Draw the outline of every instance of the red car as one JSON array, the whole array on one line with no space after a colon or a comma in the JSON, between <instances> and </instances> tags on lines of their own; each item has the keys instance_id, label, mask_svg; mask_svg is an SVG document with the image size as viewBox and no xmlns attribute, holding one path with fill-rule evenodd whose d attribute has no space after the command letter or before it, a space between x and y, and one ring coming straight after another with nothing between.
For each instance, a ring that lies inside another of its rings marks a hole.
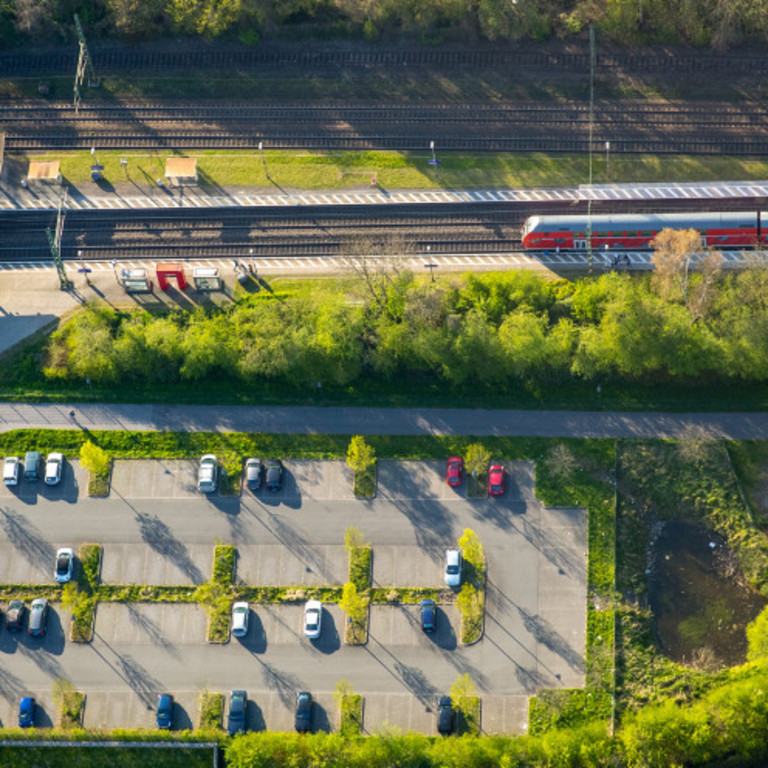
<instances>
[{"instance_id":1,"label":"red car","mask_svg":"<svg viewBox=\"0 0 768 768\"><path fill-rule=\"evenodd\" d=\"M447 466L446 478L447 484L452 487L458 487L462 485L463 478L464 463L462 457L450 457Z\"/></svg>"},{"instance_id":2,"label":"red car","mask_svg":"<svg viewBox=\"0 0 768 768\"><path fill-rule=\"evenodd\" d=\"M503 495L505 489L504 482L504 466L496 464L490 467L489 473L488 494L494 496L499 496Z\"/></svg>"}]
</instances>

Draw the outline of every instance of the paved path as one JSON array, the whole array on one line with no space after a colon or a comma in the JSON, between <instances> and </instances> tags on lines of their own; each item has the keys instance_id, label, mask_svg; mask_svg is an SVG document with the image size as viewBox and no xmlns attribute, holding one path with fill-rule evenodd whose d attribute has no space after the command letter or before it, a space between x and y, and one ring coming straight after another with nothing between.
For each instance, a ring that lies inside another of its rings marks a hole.
<instances>
[{"instance_id":1,"label":"paved path","mask_svg":"<svg viewBox=\"0 0 768 768\"><path fill-rule=\"evenodd\" d=\"M341 407L283 406L256 407L244 406L208 406L97 404L38 404L0 403L0 431L27 428L80 428L113 430L224 431L312 434L427 435L528 436L559 437L655 437L672 438L684 436L692 429L705 430L711 437L734 439L768 439L768 413L662 414L658 413L541 411L450 409L397 409ZM72 424L68 415L72 408L76 413L76 422Z\"/></svg>"}]
</instances>

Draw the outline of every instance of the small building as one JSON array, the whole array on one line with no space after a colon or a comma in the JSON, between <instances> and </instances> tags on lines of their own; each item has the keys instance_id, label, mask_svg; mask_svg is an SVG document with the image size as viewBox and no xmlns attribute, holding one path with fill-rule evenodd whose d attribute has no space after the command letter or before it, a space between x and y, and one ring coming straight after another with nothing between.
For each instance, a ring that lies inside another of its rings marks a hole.
<instances>
[{"instance_id":1,"label":"small building","mask_svg":"<svg viewBox=\"0 0 768 768\"><path fill-rule=\"evenodd\" d=\"M27 177L28 183L53 184L61 184L62 180L59 161L30 161Z\"/></svg>"},{"instance_id":2,"label":"small building","mask_svg":"<svg viewBox=\"0 0 768 768\"><path fill-rule=\"evenodd\" d=\"M147 270L142 268L135 268L133 269L123 269L121 273L121 283L124 289L128 293L144 293L153 291L153 285L151 280L148 275Z\"/></svg>"},{"instance_id":3,"label":"small building","mask_svg":"<svg viewBox=\"0 0 768 768\"><path fill-rule=\"evenodd\" d=\"M193 271L193 281L197 291L218 291L222 290L222 281L220 277L218 268L200 267L195 267Z\"/></svg>"},{"instance_id":4,"label":"small building","mask_svg":"<svg viewBox=\"0 0 768 768\"><path fill-rule=\"evenodd\" d=\"M194 158L173 157L167 159L166 164L165 177L171 186L180 186L197 185L198 179L196 164L198 159Z\"/></svg>"}]
</instances>

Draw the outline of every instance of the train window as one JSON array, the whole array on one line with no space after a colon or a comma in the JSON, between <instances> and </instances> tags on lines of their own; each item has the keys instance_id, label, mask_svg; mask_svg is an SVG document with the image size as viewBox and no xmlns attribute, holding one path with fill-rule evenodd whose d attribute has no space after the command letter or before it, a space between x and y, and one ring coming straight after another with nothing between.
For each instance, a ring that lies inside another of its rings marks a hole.
<instances>
[{"instance_id":1,"label":"train window","mask_svg":"<svg viewBox=\"0 0 768 768\"><path fill-rule=\"evenodd\" d=\"M563 238L555 238L554 241L557 244L565 243L567 239Z\"/></svg>"}]
</instances>

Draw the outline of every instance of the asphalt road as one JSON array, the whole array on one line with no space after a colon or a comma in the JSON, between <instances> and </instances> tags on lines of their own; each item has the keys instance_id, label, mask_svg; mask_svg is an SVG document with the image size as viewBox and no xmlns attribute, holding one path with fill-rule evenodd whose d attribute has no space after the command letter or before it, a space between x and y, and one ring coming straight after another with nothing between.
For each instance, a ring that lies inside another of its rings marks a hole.
<instances>
[{"instance_id":1,"label":"asphalt road","mask_svg":"<svg viewBox=\"0 0 768 768\"><path fill-rule=\"evenodd\" d=\"M0 431L30 428L80 428L110 430L132 430L250 432L305 434L434 435L578 437L606 437L623 438L652 437L673 438L686 436L692 430L700 430L715 438L737 439L768 439L768 413L727 413L681 414L622 412L527 411L462 409L407 409L291 406L208 406L102 404L0 403ZM67 414L75 409L75 423Z\"/></svg>"}]
</instances>

